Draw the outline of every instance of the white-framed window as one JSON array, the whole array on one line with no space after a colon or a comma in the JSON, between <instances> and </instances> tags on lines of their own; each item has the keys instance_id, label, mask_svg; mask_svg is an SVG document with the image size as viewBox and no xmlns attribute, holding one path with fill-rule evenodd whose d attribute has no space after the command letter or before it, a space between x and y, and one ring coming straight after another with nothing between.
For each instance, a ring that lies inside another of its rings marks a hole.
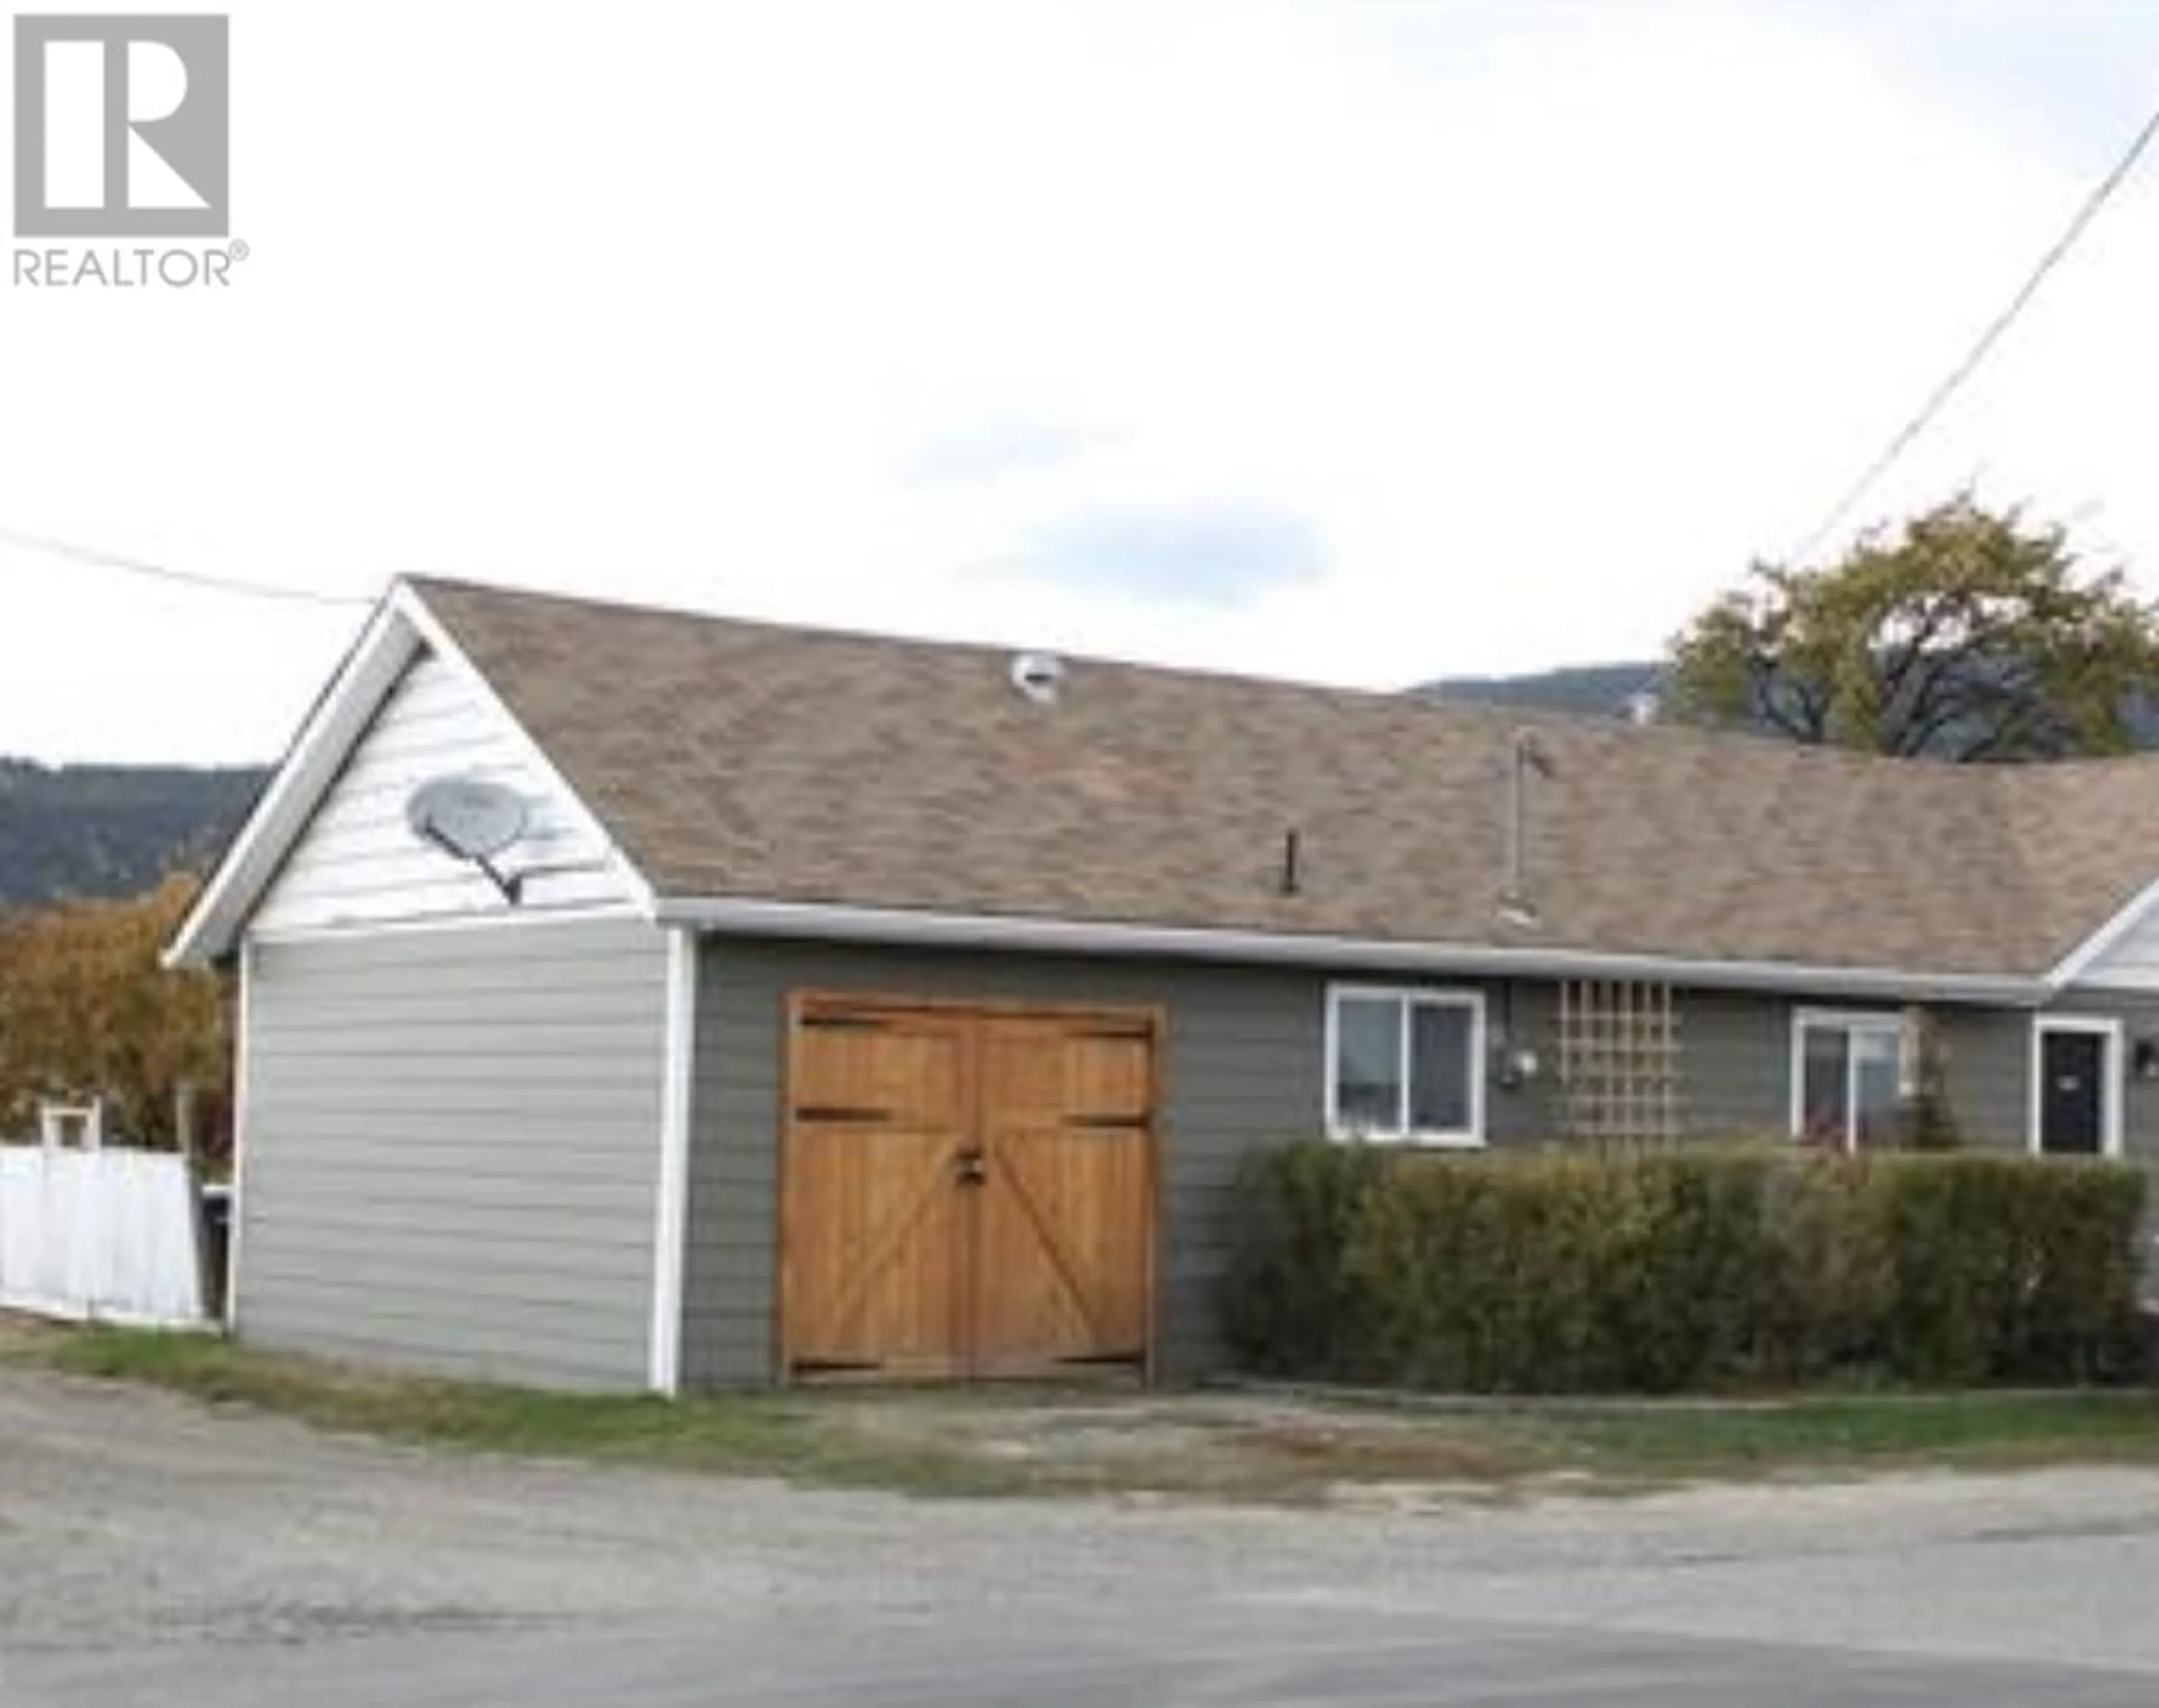
<instances>
[{"instance_id":1,"label":"white-framed window","mask_svg":"<svg viewBox=\"0 0 2159 1708\"><path fill-rule=\"evenodd\" d=\"M1794 1015L1790 1063L1792 1136L1799 1140L1849 1152L1892 1141L1908 1077L1903 1018L1894 1012L1799 1009Z\"/></svg>"},{"instance_id":2,"label":"white-framed window","mask_svg":"<svg viewBox=\"0 0 2159 1708\"><path fill-rule=\"evenodd\" d=\"M2122 1024L2117 1018L2044 1013L2033 1017L2028 1070L2027 1146L2033 1155L2121 1155L2124 1055Z\"/></svg>"},{"instance_id":3,"label":"white-framed window","mask_svg":"<svg viewBox=\"0 0 2159 1708\"><path fill-rule=\"evenodd\" d=\"M1483 996L1477 991L1343 985L1329 988L1327 1016L1327 1116L1329 1132L1337 1137L1437 1146L1476 1146L1483 1144L1486 1031Z\"/></svg>"}]
</instances>

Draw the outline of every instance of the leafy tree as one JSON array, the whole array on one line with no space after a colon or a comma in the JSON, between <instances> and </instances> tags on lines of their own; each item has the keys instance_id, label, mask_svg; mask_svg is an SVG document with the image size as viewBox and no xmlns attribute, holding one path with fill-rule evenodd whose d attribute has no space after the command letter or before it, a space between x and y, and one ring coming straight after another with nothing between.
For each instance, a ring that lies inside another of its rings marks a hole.
<instances>
[{"instance_id":1,"label":"leafy tree","mask_svg":"<svg viewBox=\"0 0 2159 1708\"><path fill-rule=\"evenodd\" d=\"M20 1137L33 1129L40 1100L104 1098L109 1132L149 1145L170 1145L176 1136L176 1097L181 1084L195 1084L217 1099L226 1087L230 1058L226 995L215 975L168 972L159 965L159 950L193 900L198 882L175 875L147 894L127 901L74 903L39 912L0 916L0 1137Z\"/></svg>"},{"instance_id":2,"label":"leafy tree","mask_svg":"<svg viewBox=\"0 0 2159 1708\"><path fill-rule=\"evenodd\" d=\"M1757 563L1745 587L1721 597L1672 643L1665 692L1676 715L1715 724L1762 727L1801 742L1960 761L2025 761L2126 750L2135 745L2134 716L2141 697L2159 681L2159 614L2131 593L2120 569L2084 574L2061 526L2028 523L2021 508L1990 511L1965 492L1908 522L1892 536L1873 531L1837 564L1815 571Z\"/></svg>"}]
</instances>

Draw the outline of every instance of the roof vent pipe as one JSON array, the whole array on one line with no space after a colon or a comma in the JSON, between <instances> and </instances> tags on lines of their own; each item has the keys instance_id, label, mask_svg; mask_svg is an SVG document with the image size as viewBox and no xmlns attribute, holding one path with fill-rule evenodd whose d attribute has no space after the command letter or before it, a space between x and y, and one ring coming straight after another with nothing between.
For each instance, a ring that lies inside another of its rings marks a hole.
<instances>
[{"instance_id":1,"label":"roof vent pipe","mask_svg":"<svg viewBox=\"0 0 2159 1708\"><path fill-rule=\"evenodd\" d=\"M1059 697L1066 670L1062 660L1052 654L1029 651L1017 654L1012 661L1009 677L1016 691L1029 702L1039 705L1054 705Z\"/></svg>"},{"instance_id":2,"label":"roof vent pipe","mask_svg":"<svg viewBox=\"0 0 2159 1708\"><path fill-rule=\"evenodd\" d=\"M1515 730L1512 737L1509 765L1505 820L1504 869L1497 910L1504 922L1530 928L1540 923L1539 913L1529 893L1526 873L1526 851L1528 778L1532 771L1548 780L1556 776L1556 767L1533 731L1525 727Z\"/></svg>"}]
</instances>

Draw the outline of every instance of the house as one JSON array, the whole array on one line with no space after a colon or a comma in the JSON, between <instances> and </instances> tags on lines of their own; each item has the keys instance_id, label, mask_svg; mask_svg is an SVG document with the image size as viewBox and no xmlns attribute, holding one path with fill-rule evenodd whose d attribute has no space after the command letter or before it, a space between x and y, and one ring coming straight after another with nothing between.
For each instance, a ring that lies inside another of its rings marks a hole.
<instances>
[{"instance_id":1,"label":"house","mask_svg":"<svg viewBox=\"0 0 2159 1708\"><path fill-rule=\"evenodd\" d=\"M175 963L237 965L241 1023L233 1322L246 1341L544 1385L676 1390L825 1376L945 1376L1130 1366L1178 1379L1211 1363L1228 1189L1254 1149L1327 1127L1376 1142L1470 1147L1551 1139L1798 1134L1847 1146L1879 1141L1931 1036L1966 1140L2042 1151L2159 1154L2159 763L2138 758L2023 769L1948 768L1707 735L1110 663L773 627L443 582L396 587L324 695L169 951ZM482 779L516 810L489 871L411 830L414 791L440 778Z\"/></svg>"}]
</instances>

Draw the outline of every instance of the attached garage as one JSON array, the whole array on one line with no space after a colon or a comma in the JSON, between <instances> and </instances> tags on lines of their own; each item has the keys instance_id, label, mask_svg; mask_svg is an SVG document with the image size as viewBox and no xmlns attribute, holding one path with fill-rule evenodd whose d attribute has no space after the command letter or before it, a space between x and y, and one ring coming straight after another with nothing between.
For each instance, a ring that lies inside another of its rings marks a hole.
<instances>
[{"instance_id":1,"label":"attached garage","mask_svg":"<svg viewBox=\"0 0 2159 1708\"><path fill-rule=\"evenodd\" d=\"M490 1379L603 1389L1091 1375L1180 1381L1214 1368L1235 1178L1256 1151L1315 1133L1436 1149L1627 1134L1628 1141L1784 1132L1860 1146L1889 1117L1914 1016L1936 1022L1960 1121L1973 1141L2129 1153L2159 1147L2159 1082L2126 1069L2159 1049L2159 890L2141 850L2159 846L2159 774L2147 763L1963 770L1882 764L1685 732L1508 714L1222 676L797 630L432 581L394 587L316 707L169 951L179 963L233 966L241 989L232 1327L246 1340Z\"/></svg>"}]
</instances>

